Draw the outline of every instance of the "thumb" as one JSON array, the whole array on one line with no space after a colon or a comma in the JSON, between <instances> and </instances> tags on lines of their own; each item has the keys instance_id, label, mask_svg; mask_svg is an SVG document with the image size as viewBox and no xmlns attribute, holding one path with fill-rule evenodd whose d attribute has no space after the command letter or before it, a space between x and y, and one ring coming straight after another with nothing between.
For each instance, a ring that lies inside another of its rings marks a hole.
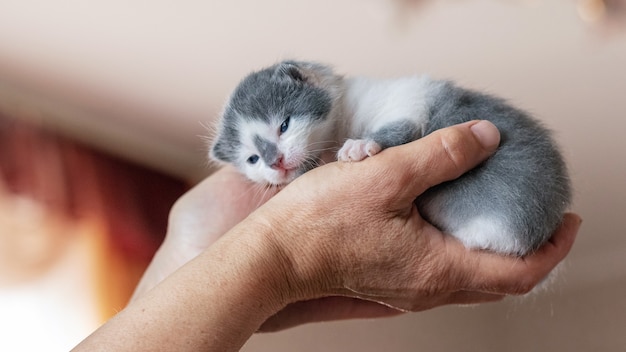
<instances>
[{"instance_id":1,"label":"thumb","mask_svg":"<svg viewBox=\"0 0 626 352\"><path fill-rule=\"evenodd\" d=\"M472 121L438 130L419 140L394 148L390 148L387 152L387 156L394 160L393 166L398 169L391 173L399 176L397 183L406 187L404 194L412 200L432 186L457 178L489 157L497 148L500 142L500 134L496 126L488 121Z\"/></svg>"}]
</instances>

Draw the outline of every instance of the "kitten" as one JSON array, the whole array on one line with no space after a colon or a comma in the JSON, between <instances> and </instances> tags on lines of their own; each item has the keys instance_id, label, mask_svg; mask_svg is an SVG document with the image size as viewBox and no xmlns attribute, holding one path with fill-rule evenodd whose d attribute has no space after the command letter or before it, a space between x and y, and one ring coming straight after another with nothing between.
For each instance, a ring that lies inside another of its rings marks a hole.
<instances>
[{"instance_id":1,"label":"kitten","mask_svg":"<svg viewBox=\"0 0 626 352\"><path fill-rule=\"evenodd\" d=\"M431 79L425 76L415 76L390 80L374 80L360 77L344 78L325 65L308 62L285 61L246 76L233 93L226 106L210 154L213 159L234 164L252 181L276 185L285 184L321 163L324 150L338 150L337 159L341 161L359 161L384 149L413 141L441 128L476 119L485 119L495 123L501 134L501 144L495 154L482 164L455 180L435 186L417 198L415 202L422 216L443 231L456 237L467 247L492 250L503 254L524 255L536 249L548 239L559 224L571 198L570 184L565 163L548 131L526 113L511 106L501 99L459 87L450 82Z\"/></svg>"}]
</instances>

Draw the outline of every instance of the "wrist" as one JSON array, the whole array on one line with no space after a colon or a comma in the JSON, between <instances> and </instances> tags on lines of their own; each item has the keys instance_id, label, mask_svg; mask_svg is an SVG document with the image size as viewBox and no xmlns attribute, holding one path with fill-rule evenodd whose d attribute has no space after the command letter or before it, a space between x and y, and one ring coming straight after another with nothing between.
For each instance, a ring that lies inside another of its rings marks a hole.
<instances>
[{"instance_id":1,"label":"wrist","mask_svg":"<svg viewBox=\"0 0 626 352\"><path fill-rule=\"evenodd\" d=\"M258 306L264 310L263 314L269 316L278 311L298 297L298 283L289 265L288 255L284 248L275 241L275 231L271 228L254 223L244 222L232 229L220 242L227 242L232 239L232 245L239 254L235 256L239 259L234 265L236 271L242 274L236 277L246 291L245 296L258 302Z\"/></svg>"},{"instance_id":2,"label":"wrist","mask_svg":"<svg viewBox=\"0 0 626 352\"><path fill-rule=\"evenodd\" d=\"M333 263L328 246L330 242L322 239L326 233L325 231L320 232L298 225L309 223L304 219L298 219L298 214L291 212L288 219L278 217L273 214L264 214L258 212L246 220L249 225L242 224L244 228L255 229L251 242L259 241L258 248L266 248L266 257L271 261L270 265L273 269L272 285L278 290L277 294L281 297L284 305L300 301L323 297L333 293L332 288L338 286L333 284L332 278L338 275L329 275L338 268ZM320 227L327 229L329 227L321 225Z\"/></svg>"}]
</instances>

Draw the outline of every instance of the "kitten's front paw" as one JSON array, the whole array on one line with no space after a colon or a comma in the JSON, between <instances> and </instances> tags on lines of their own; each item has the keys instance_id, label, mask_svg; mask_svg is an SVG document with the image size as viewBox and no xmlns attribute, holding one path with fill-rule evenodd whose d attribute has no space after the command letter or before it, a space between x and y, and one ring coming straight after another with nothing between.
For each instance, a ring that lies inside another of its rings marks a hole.
<instances>
[{"instance_id":1,"label":"kitten's front paw","mask_svg":"<svg viewBox=\"0 0 626 352\"><path fill-rule=\"evenodd\" d=\"M339 151L337 155L337 161L360 161L364 159L369 156L373 156L380 152L382 148L379 144L372 140L366 140L360 139L358 140L348 139Z\"/></svg>"}]
</instances>

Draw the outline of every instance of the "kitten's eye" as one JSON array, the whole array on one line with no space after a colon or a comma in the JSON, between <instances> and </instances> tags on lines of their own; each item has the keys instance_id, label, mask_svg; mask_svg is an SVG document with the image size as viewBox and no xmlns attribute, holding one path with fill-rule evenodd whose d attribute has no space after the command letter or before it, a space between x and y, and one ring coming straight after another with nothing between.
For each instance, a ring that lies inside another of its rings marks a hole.
<instances>
[{"instance_id":1,"label":"kitten's eye","mask_svg":"<svg viewBox=\"0 0 626 352\"><path fill-rule=\"evenodd\" d=\"M247 160L248 163L250 164L254 164L258 162L259 158L259 156L257 155L254 155L250 156Z\"/></svg>"},{"instance_id":2,"label":"kitten's eye","mask_svg":"<svg viewBox=\"0 0 626 352\"><path fill-rule=\"evenodd\" d=\"M281 125L280 128L280 132L281 134L286 132L289 126L290 118L289 116Z\"/></svg>"}]
</instances>

